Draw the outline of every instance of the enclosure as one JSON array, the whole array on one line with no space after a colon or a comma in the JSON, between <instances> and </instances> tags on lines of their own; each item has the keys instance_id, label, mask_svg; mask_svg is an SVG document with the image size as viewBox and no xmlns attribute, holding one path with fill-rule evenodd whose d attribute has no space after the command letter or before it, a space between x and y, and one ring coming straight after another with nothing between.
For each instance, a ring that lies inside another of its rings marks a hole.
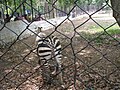
<instances>
[{"instance_id":1,"label":"enclosure","mask_svg":"<svg viewBox=\"0 0 120 90\"><path fill-rule=\"evenodd\" d=\"M0 13L1 11L0 19L1 22L0 27L0 68L1 66L0 73L0 90L119 90L120 88L120 37L119 20L113 17L113 11L119 14L117 10L111 6L111 2L108 0L0 0ZM62 72L58 73L52 77L52 83L48 84L44 83L43 77L41 73L41 69L44 65L38 65L39 56L37 55L35 42L36 36L38 36L37 29L38 31L38 27L43 27L42 31L48 35L47 38L53 35L58 37L61 43L62 47L62 59L63 87L62 88L60 81L57 76ZM9 17L6 16L8 13Z\"/></svg>"}]
</instances>

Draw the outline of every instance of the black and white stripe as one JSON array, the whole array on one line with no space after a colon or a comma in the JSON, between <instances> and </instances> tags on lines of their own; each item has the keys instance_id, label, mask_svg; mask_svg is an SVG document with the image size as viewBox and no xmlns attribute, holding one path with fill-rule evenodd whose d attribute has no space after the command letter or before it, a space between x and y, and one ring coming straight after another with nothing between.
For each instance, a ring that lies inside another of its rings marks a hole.
<instances>
[{"instance_id":1,"label":"black and white stripe","mask_svg":"<svg viewBox=\"0 0 120 90\"><path fill-rule=\"evenodd\" d=\"M61 45L59 39L55 36L47 37L45 33L41 32L40 32L36 38L37 46L37 52L39 56L41 61L45 61L49 62L51 60L55 60L56 64L57 65L53 65L56 66L55 70L52 72L53 74L57 72L58 69L60 72L61 68L61 61L62 57L61 50ZM49 63L44 64L46 65Z\"/></svg>"}]
</instances>

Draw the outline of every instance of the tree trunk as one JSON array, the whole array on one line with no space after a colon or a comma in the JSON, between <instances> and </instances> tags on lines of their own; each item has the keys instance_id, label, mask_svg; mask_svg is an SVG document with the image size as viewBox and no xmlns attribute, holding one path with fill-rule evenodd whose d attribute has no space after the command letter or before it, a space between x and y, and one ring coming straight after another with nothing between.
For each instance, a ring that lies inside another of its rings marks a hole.
<instances>
[{"instance_id":1,"label":"tree trunk","mask_svg":"<svg viewBox=\"0 0 120 90\"><path fill-rule=\"evenodd\" d=\"M120 0L111 0L111 3L113 11L113 16L116 20L119 26L120 26Z\"/></svg>"}]
</instances>

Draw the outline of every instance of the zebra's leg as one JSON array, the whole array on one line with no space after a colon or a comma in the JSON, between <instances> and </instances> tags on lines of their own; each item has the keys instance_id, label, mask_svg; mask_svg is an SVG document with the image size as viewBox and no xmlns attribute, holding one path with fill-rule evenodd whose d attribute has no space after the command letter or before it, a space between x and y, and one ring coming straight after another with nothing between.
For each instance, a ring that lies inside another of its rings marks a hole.
<instances>
[{"instance_id":1,"label":"zebra's leg","mask_svg":"<svg viewBox=\"0 0 120 90\"><path fill-rule=\"evenodd\" d=\"M62 65L61 60L56 60L57 62L58 67L57 65L58 70L57 68L57 70L59 74L60 80L60 81L63 85L63 79L62 75L63 77L62 72Z\"/></svg>"},{"instance_id":2,"label":"zebra's leg","mask_svg":"<svg viewBox=\"0 0 120 90\"><path fill-rule=\"evenodd\" d=\"M51 74L53 75L57 75L56 74L58 70L58 66L57 63L53 66L54 68L54 69Z\"/></svg>"},{"instance_id":3,"label":"zebra's leg","mask_svg":"<svg viewBox=\"0 0 120 90\"><path fill-rule=\"evenodd\" d=\"M50 70L50 68L48 62L44 61L43 60L42 66L43 64L42 69L42 74L44 82L48 84L52 84L51 83Z\"/></svg>"}]
</instances>

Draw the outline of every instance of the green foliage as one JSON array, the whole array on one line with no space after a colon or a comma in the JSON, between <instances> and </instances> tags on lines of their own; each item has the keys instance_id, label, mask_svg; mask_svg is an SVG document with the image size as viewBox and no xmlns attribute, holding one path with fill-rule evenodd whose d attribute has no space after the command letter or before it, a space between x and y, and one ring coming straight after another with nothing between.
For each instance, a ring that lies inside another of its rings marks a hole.
<instances>
[{"instance_id":1,"label":"green foliage","mask_svg":"<svg viewBox=\"0 0 120 90\"><path fill-rule=\"evenodd\" d=\"M90 5L91 4L95 1L96 2L95 0L77 0L77 4L79 5L84 4Z\"/></svg>"},{"instance_id":2,"label":"green foliage","mask_svg":"<svg viewBox=\"0 0 120 90\"><path fill-rule=\"evenodd\" d=\"M93 4L100 5L104 3L106 1L102 0L77 0L77 2L75 2L79 5L83 5L81 4L88 5ZM64 6L69 7L73 5L74 5L75 0L58 0L57 3L59 7L66 7ZM20 5L21 2L25 0L23 0L7 0L7 2L8 6L12 7L13 10L14 8L15 4L14 6L14 1L15 1L16 5L16 6ZM32 0L32 2L35 9L36 8L38 8L36 6L37 2L47 2L44 0ZM52 3L55 1L53 0L47 0L48 3ZM31 1L31 0L26 0L26 2L30 3ZM5 3L5 0L2 1ZM29 8L27 5L26 8ZM40 4L40 6L41 6L41 5Z\"/></svg>"},{"instance_id":3,"label":"green foliage","mask_svg":"<svg viewBox=\"0 0 120 90\"><path fill-rule=\"evenodd\" d=\"M74 4L74 0L58 0L59 6L64 7L64 6L68 6L68 7Z\"/></svg>"}]
</instances>

